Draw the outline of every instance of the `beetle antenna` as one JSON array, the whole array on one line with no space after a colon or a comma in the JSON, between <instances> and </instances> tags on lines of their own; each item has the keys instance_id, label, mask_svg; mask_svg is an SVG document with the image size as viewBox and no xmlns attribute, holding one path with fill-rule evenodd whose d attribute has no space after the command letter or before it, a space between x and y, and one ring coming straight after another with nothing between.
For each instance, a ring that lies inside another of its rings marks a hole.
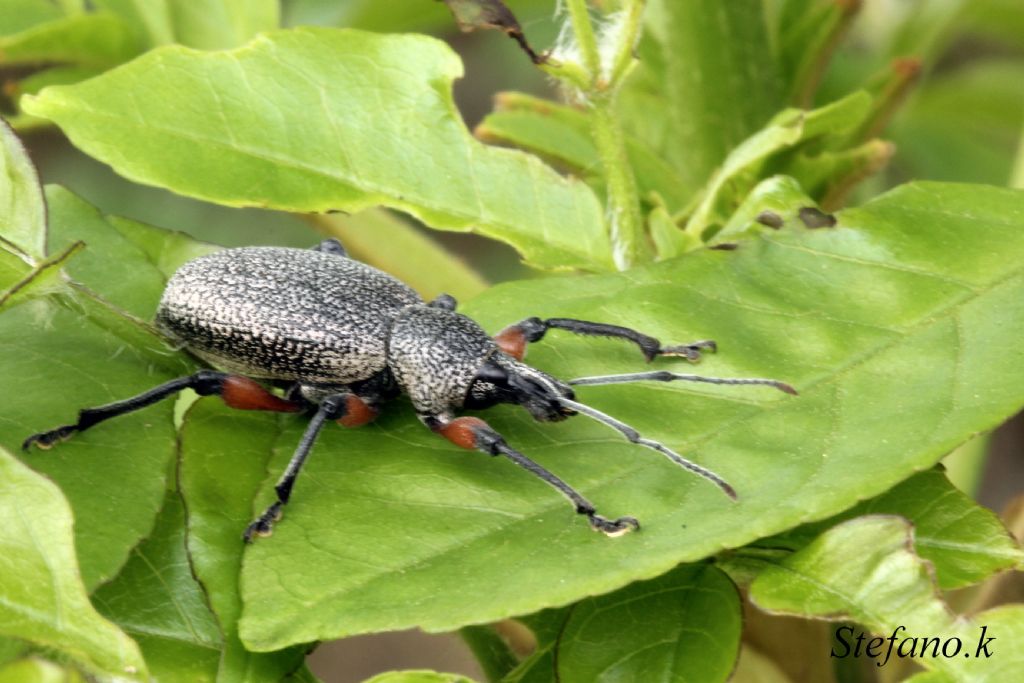
<instances>
[{"instance_id":1,"label":"beetle antenna","mask_svg":"<svg viewBox=\"0 0 1024 683\"><path fill-rule=\"evenodd\" d=\"M713 472L685 458L661 443L641 436L635 429L615 418L589 406L564 397L557 397L558 401L563 405L611 427L625 436L630 442L647 447L660 452L676 464L716 484L726 495L735 500L737 495L733 487Z\"/></svg>"},{"instance_id":2,"label":"beetle antenna","mask_svg":"<svg viewBox=\"0 0 1024 683\"><path fill-rule=\"evenodd\" d=\"M571 385L600 385L629 383L648 380L665 382L678 381L684 381L726 385L761 385L773 387L791 395L797 395L797 391L789 384L777 380L760 378L721 378L671 372L667 371L642 372L577 378L567 381Z\"/></svg>"}]
</instances>

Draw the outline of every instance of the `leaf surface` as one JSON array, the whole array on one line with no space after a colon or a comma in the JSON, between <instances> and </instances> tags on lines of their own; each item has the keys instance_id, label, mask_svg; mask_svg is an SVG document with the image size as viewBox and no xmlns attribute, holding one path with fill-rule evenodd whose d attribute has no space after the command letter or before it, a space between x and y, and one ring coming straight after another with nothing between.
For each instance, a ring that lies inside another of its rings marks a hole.
<instances>
[{"instance_id":1,"label":"leaf surface","mask_svg":"<svg viewBox=\"0 0 1024 683\"><path fill-rule=\"evenodd\" d=\"M30 641L37 645L58 650L99 676L137 680L144 678L146 669L136 644L124 633L93 609L80 576L74 552L71 509L56 485L19 462L5 450L0 447L0 515L5 521L0 531L0 633Z\"/></svg>"},{"instance_id":2,"label":"leaf surface","mask_svg":"<svg viewBox=\"0 0 1024 683\"><path fill-rule=\"evenodd\" d=\"M271 421L253 418L251 413L228 410L218 401L201 401L190 408L181 437L179 461L179 479L188 512L188 548L195 574L203 586L224 636L224 654L220 665L219 680L227 682L239 680L277 682L301 665L305 656L305 648L295 648L275 653L254 653L246 651L237 635L237 623L242 607L238 583L244 546L241 542L241 534L254 516L253 494L267 475L267 462L280 429ZM222 435L236 432L241 438L232 438L232 448L223 448Z\"/></svg>"},{"instance_id":3,"label":"leaf surface","mask_svg":"<svg viewBox=\"0 0 1024 683\"><path fill-rule=\"evenodd\" d=\"M836 620L853 619L873 632L885 636L895 633L894 657L904 639L917 638L920 648L924 638L940 640L939 648L948 642L948 652L956 656L918 656L914 661L963 682L1016 680L1024 671L1024 659L1016 645L1024 633L1024 606L1014 605L988 610L969 619L955 616L940 598L928 565L912 552L913 532L906 520L891 516L871 516L854 519L829 530L804 549L759 576L751 586L750 595L755 604L770 611ZM988 657L982 654L981 645L990 637Z\"/></svg>"},{"instance_id":4,"label":"leaf surface","mask_svg":"<svg viewBox=\"0 0 1024 683\"><path fill-rule=\"evenodd\" d=\"M0 393L0 445L15 451L28 435L73 422L78 410L130 397L187 371L190 363L105 300L92 297L104 295L149 319L162 287L159 271L92 208L61 188L50 188L52 247L83 241L105 249L84 250L80 266L71 260L73 271L101 292L97 296L77 289L58 300L38 300L0 314L0 374L19 390ZM90 589L114 575L133 546L149 531L161 503L175 443L170 401L121 417L79 435L49 451L33 450L24 456L25 462L59 484L75 512L76 545L85 585Z\"/></svg>"},{"instance_id":5,"label":"leaf surface","mask_svg":"<svg viewBox=\"0 0 1024 683\"><path fill-rule=\"evenodd\" d=\"M724 573L709 565L684 565L653 580L635 583L613 593L581 601L562 613L555 613L551 640L543 641L529 661L509 676L509 681L554 680L566 682L607 683L614 681L701 681L707 683L727 680L737 660L741 626L741 612L738 590Z\"/></svg>"},{"instance_id":6,"label":"leaf surface","mask_svg":"<svg viewBox=\"0 0 1024 683\"><path fill-rule=\"evenodd\" d=\"M702 251L626 274L512 283L494 288L466 308L490 331L531 315L583 318L631 326L672 342L715 337L722 349L699 368L702 375L775 377L792 383L802 394L794 398L769 389L669 384L579 388L579 397L718 472L740 492L735 504L710 485L582 417L556 424L536 424L517 407L498 407L485 416L512 444L581 490L606 515L633 514L644 524L641 532L613 540L592 533L557 494L508 462L456 449L424 430L398 402L373 425L358 430L324 429L275 534L250 546L243 565L241 639L254 649L267 650L316 639L417 625L432 631L491 621L602 593L799 524L833 515L929 467L973 434L993 427L1024 405L1022 350L1024 308L1024 204L1021 193L999 189L923 183L903 187L859 208L840 212L836 228L810 230L799 225L760 234L733 251ZM529 362L564 378L642 369L637 350L608 340L575 338L555 332L530 351ZM302 416L286 416L256 507L265 505L306 424ZM656 366L687 371L679 361L662 360Z\"/></svg>"},{"instance_id":7,"label":"leaf surface","mask_svg":"<svg viewBox=\"0 0 1024 683\"><path fill-rule=\"evenodd\" d=\"M23 145L7 124L0 120L0 250L22 257L27 257L26 262L43 258L46 244L46 209L38 176L28 157ZM9 284L8 279L5 275L0 281L0 287ZM27 272L27 262L21 270Z\"/></svg>"},{"instance_id":8,"label":"leaf surface","mask_svg":"<svg viewBox=\"0 0 1024 683\"><path fill-rule=\"evenodd\" d=\"M639 49L642 65L623 91L623 114L627 128L636 132L682 175L690 192L695 191L736 145L762 127L784 104L781 80L769 44L762 4L756 0L738 0L710 4L696 0L651 0L646 13L646 32Z\"/></svg>"},{"instance_id":9,"label":"leaf surface","mask_svg":"<svg viewBox=\"0 0 1024 683\"><path fill-rule=\"evenodd\" d=\"M132 58L140 50L129 27L120 17L110 13L76 13L32 26L18 33L0 37L0 63L7 65L29 65L37 63L68 63L81 65L112 66Z\"/></svg>"},{"instance_id":10,"label":"leaf surface","mask_svg":"<svg viewBox=\"0 0 1024 683\"><path fill-rule=\"evenodd\" d=\"M941 470L931 470L913 476L876 498L860 503L837 517L796 528L781 536L762 540L759 545L773 546L779 543L798 549L838 522L869 514L886 514L902 516L914 524L914 550L921 557L931 562L936 572L939 587L946 590L976 583L1003 569L1014 567L1024 561L1024 552L993 512L979 505L953 486Z\"/></svg>"},{"instance_id":11,"label":"leaf surface","mask_svg":"<svg viewBox=\"0 0 1024 683\"><path fill-rule=\"evenodd\" d=\"M530 154L484 146L471 137L452 103L451 81L462 75L462 65L447 45L423 36L384 36L352 30L298 29L265 34L236 51L207 53L174 46L153 51L119 69L79 85L47 88L34 98L22 98L25 112L57 121L75 144L130 179L231 206L257 206L302 212L338 209L353 212L379 204L400 209L439 229L476 232L512 243L535 266L610 270L611 260L601 205L583 181L562 177Z\"/></svg>"}]
</instances>

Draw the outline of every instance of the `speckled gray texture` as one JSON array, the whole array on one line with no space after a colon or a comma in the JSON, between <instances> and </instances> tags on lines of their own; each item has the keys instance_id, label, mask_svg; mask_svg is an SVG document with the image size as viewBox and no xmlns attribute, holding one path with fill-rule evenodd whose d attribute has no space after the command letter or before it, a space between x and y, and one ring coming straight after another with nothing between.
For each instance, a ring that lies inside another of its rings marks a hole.
<instances>
[{"instance_id":1,"label":"speckled gray texture","mask_svg":"<svg viewBox=\"0 0 1024 683\"><path fill-rule=\"evenodd\" d=\"M367 379L385 368L387 341L393 319L406 306L423 303L419 296L405 284L378 270L338 254L279 247L248 247L221 251L185 263L169 281L157 311L156 322L160 329L203 359L223 369L252 377L325 384L345 384Z\"/></svg>"},{"instance_id":2,"label":"speckled gray texture","mask_svg":"<svg viewBox=\"0 0 1024 683\"><path fill-rule=\"evenodd\" d=\"M475 321L457 312L423 306L412 306L401 311L395 319L392 329L388 352L388 365L399 384L409 396L415 408L422 413L437 414L461 407L475 376L488 357L500 351L493 340Z\"/></svg>"}]
</instances>

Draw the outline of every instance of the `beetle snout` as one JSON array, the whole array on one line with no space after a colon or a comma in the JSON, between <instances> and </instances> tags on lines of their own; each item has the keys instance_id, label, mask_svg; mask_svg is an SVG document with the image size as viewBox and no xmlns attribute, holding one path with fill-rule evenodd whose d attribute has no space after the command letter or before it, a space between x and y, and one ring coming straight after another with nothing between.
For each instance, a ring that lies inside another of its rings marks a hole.
<instances>
[{"instance_id":1,"label":"beetle snout","mask_svg":"<svg viewBox=\"0 0 1024 683\"><path fill-rule=\"evenodd\" d=\"M576 414L575 410L564 405L559 399L564 398L572 400L576 397L573 390L570 386L546 376L543 382L532 381L535 390L521 394L521 403L531 414L538 421L550 422L561 421Z\"/></svg>"}]
</instances>

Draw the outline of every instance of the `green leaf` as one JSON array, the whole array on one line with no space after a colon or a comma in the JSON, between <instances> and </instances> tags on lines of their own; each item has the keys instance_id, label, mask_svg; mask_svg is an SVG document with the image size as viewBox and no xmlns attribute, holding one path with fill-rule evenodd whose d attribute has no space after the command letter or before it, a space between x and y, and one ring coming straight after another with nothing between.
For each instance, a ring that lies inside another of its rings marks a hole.
<instances>
[{"instance_id":1,"label":"green leaf","mask_svg":"<svg viewBox=\"0 0 1024 683\"><path fill-rule=\"evenodd\" d=\"M221 246L198 240L182 232L167 230L122 217L112 216L105 216L106 222L118 231L127 240L140 250L165 279L169 279L179 267L189 260L220 250Z\"/></svg>"},{"instance_id":2,"label":"green leaf","mask_svg":"<svg viewBox=\"0 0 1024 683\"><path fill-rule=\"evenodd\" d=\"M517 631L526 634L530 645L535 648L537 643L533 635L520 623L507 620L501 624L485 625L471 625L460 629L460 635L471 651L476 662L482 670L486 681L497 681L516 668L520 659L507 639L507 626L513 624Z\"/></svg>"},{"instance_id":3,"label":"green leaf","mask_svg":"<svg viewBox=\"0 0 1024 683\"><path fill-rule=\"evenodd\" d=\"M635 131L684 178L688 193L694 192L724 159L729 151L767 123L768 119L784 106L782 85L769 44L762 6L758 0L734 0L710 4L699 0L650 0L646 15L646 33L640 45L641 66L622 92L625 128Z\"/></svg>"},{"instance_id":4,"label":"green leaf","mask_svg":"<svg viewBox=\"0 0 1024 683\"><path fill-rule=\"evenodd\" d=\"M224 635L224 654L220 666L219 680L277 681L300 666L306 651L302 647L268 654L248 653L237 637L237 623L242 607L238 584L244 545L240 535L254 516L253 495L267 475L267 460L280 430L270 421L252 418L252 413L229 410L218 401L200 401L189 410L180 439L179 482L188 512L188 548L194 572L204 589ZM233 448L220 447L222 434L240 430L241 440L233 439Z\"/></svg>"},{"instance_id":5,"label":"green leaf","mask_svg":"<svg viewBox=\"0 0 1024 683\"><path fill-rule=\"evenodd\" d=\"M0 120L0 249L24 257L27 263L42 258L45 252L46 232L46 209L37 173L20 141L6 123ZM0 281L0 287L9 283L6 279Z\"/></svg>"},{"instance_id":6,"label":"green leaf","mask_svg":"<svg viewBox=\"0 0 1024 683\"><path fill-rule=\"evenodd\" d=\"M556 644L556 681L603 682L630 680L700 681L710 683L727 680L737 660L741 625L741 613L737 589L719 569L705 565L686 565L653 580L634 584L612 594L584 600L573 607Z\"/></svg>"},{"instance_id":7,"label":"green leaf","mask_svg":"<svg viewBox=\"0 0 1024 683\"><path fill-rule=\"evenodd\" d=\"M705 360L701 373L729 377L776 377L794 384L802 395L793 398L768 389L669 384L580 388L579 397L720 473L739 491L739 503L731 502L712 486L583 418L541 426L512 405L489 410L486 417L511 443L581 490L607 515L635 514L644 526L640 533L613 540L588 532L585 522L554 492L508 462L458 450L421 427L402 404L394 405L375 424L359 430L324 429L275 534L248 547L242 571L242 640L255 650L270 650L301 642L417 625L432 631L492 621L599 594L802 523L834 515L928 467L972 435L997 425L1024 406L1024 363L1019 342L1024 326L1024 194L1005 189L916 183L839 214L836 228L768 230L731 252L703 250L626 274L511 283L495 287L465 309L491 331L531 315L594 319L635 327L669 342L715 337L722 352ZM641 355L629 346L553 333L529 352L530 363L564 378L642 369ZM256 508L272 500L271 486L297 445L307 421L300 416L286 416ZM232 449L235 430L220 437L218 448ZM658 367L678 368L680 361L660 361ZM459 586L458 595L437 586Z\"/></svg>"},{"instance_id":8,"label":"green leaf","mask_svg":"<svg viewBox=\"0 0 1024 683\"><path fill-rule=\"evenodd\" d=\"M147 320L152 317L163 289L166 277L145 251L123 235L117 228L89 204L59 186L47 186L46 191L50 216L49 250L68 249L85 242L85 252L73 261L68 269L75 280L55 301L124 341L156 367L177 374L190 372L193 363L175 351ZM204 253L210 249L198 242L195 248L184 249L181 254ZM166 258L172 262L179 256L175 252L169 252ZM161 238L155 238L151 248L161 244ZM150 227L151 235L163 232ZM173 233L166 233L166 240L173 240ZM57 256L48 260L56 263Z\"/></svg>"},{"instance_id":9,"label":"green leaf","mask_svg":"<svg viewBox=\"0 0 1024 683\"><path fill-rule=\"evenodd\" d=\"M1019 60L987 60L968 64L957 69L934 75L893 124L892 136L900 150L895 160L905 174L943 180L1005 184L1010 177L1024 113L1024 100L1013 87L1024 80L1024 67Z\"/></svg>"},{"instance_id":10,"label":"green leaf","mask_svg":"<svg viewBox=\"0 0 1024 683\"><path fill-rule=\"evenodd\" d=\"M13 450L31 434L71 422L80 408L96 406L129 397L169 379L169 375L153 367L148 360L123 342L60 307L41 301L4 312L0 317L0 373L18 391L0 392L0 444ZM85 585L90 588L111 577L125 560L129 551L151 527L162 498L168 465L174 449L174 432L170 403L157 405L88 431L48 452L35 450L25 456L27 462L59 484L75 511L76 544Z\"/></svg>"},{"instance_id":11,"label":"green leaf","mask_svg":"<svg viewBox=\"0 0 1024 683\"><path fill-rule=\"evenodd\" d=\"M445 44L422 36L384 36L349 30L298 29L267 34L233 52L202 53L175 46L156 50L121 68L79 85L48 88L22 103L28 113L56 121L76 145L131 179L232 206L258 206L303 212L339 209L351 212L381 204L410 213L436 229L479 232L514 245L530 262L542 267L605 270L613 267L601 207L592 191L579 180L563 178L531 155L483 146L470 136L451 102L451 81L463 73L459 60ZM267 107L268 99L284 105Z\"/></svg>"},{"instance_id":12,"label":"green leaf","mask_svg":"<svg viewBox=\"0 0 1024 683\"><path fill-rule=\"evenodd\" d=\"M61 17L63 13L56 5L48 0L3 0L4 12L0 13L0 36L7 36L21 32L32 27Z\"/></svg>"},{"instance_id":13,"label":"green leaf","mask_svg":"<svg viewBox=\"0 0 1024 683\"><path fill-rule=\"evenodd\" d=\"M164 276L156 267L151 265L145 253L128 240L95 209L83 200L62 187L51 185L46 187L46 199L50 217L49 253L55 253L82 239L86 249L67 266L67 273L76 281L99 293L108 301L138 318L147 319L152 317L166 281Z\"/></svg>"},{"instance_id":14,"label":"green leaf","mask_svg":"<svg viewBox=\"0 0 1024 683\"><path fill-rule=\"evenodd\" d=\"M38 645L58 650L99 676L138 679L145 678L146 668L136 644L125 634L98 614L90 603L76 563L72 534L73 514L57 486L20 463L5 450L0 449L0 516L7 521L0 529L0 576L6 577L0 588L0 633L30 641Z\"/></svg>"},{"instance_id":15,"label":"green leaf","mask_svg":"<svg viewBox=\"0 0 1024 683\"><path fill-rule=\"evenodd\" d=\"M592 119L585 111L519 93L500 93L496 98L497 110L488 115L473 131L481 141L510 145L533 153L550 162L557 168L564 168L581 177L587 178L603 189L604 183L604 169L591 135ZM668 164L651 151L644 143L633 137L626 137L626 148L641 196L645 197L653 192L657 193L673 212L682 209L690 198L684 179Z\"/></svg>"},{"instance_id":16,"label":"green leaf","mask_svg":"<svg viewBox=\"0 0 1024 683\"><path fill-rule=\"evenodd\" d=\"M22 641L12 638L8 638L0 637L0 663L6 664L22 656L28 649L28 644Z\"/></svg>"},{"instance_id":17,"label":"green leaf","mask_svg":"<svg viewBox=\"0 0 1024 683\"><path fill-rule=\"evenodd\" d=\"M99 6L117 14L130 23L141 40L151 47L175 42L192 47L211 50L231 48L243 44L259 32L272 30L279 27L279 3L275 0L95 0Z\"/></svg>"},{"instance_id":18,"label":"green leaf","mask_svg":"<svg viewBox=\"0 0 1024 683\"><path fill-rule=\"evenodd\" d=\"M0 311L14 306L37 297L60 292L66 290L67 286L66 280L62 276L61 268L67 261L84 247L83 242L76 242L71 244L62 252L55 256L46 258L41 261L19 280L0 293Z\"/></svg>"},{"instance_id":19,"label":"green leaf","mask_svg":"<svg viewBox=\"0 0 1024 683\"><path fill-rule=\"evenodd\" d=\"M93 600L99 610L137 639L156 676L161 679L211 681L215 679L223 640L216 621L207 604L202 590L192 574L185 542L185 512L177 492L169 491L151 534L137 547L117 577L94 592Z\"/></svg>"},{"instance_id":20,"label":"green leaf","mask_svg":"<svg viewBox=\"0 0 1024 683\"><path fill-rule=\"evenodd\" d=\"M854 620L883 637L895 634L894 656L904 638L960 639L963 652L951 657L917 656L916 663L965 682L1015 680L1024 669L1024 655L1014 646L1024 634L1024 606L1016 605L986 611L970 619L955 616L938 597L929 566L912 552L913 530L907 521L894 516L869 516L850 521L833 528L776 567L765 570L751 585L750 596L756 605L772 612L816 617L832 620ZM978 656L981 638L995 637L989 648L992 657Z\"/></svg>"},{"instance_id":21,"label":"green leaf","mask_svg":"<svg viewBox=\"0 0 1024 683\"><path fill-rule=\"evenodd\" d=\"M833 140L840 139L860 125L869 113L872 98L863 92L856 92L840 100L814 110L787 109L776 115L768 125L738 145L728 155L722 165L712 176L702 192L700 201L687 223L685 231L698 238L711 226L725 221L742 198L753 186L759 173L769 158L799 145L814 142L820 147Z\"/></svg>"},{"instance_id":22,"label":"green leaf","mask_svg":"<svg viewBox=\"0 0 1024 683\"><path fill-rule=\"evenodd\" d=\"M433 671L419 670L417 671L400 671L384 673L365 680L364 683L475 683L470 679L462 675L454 674L438 673Z\"/></svg>"},{"instance_id":23,"label":"green leaf","mask_svg":"<svg viewBox=\"0 0 1024 683\"><path fill-rule=\"evenodd\" d=\"M759 652L745 643L741 649L740 655L734 671L730 679L731 683L793 683L772 659Z\"/></svg>"},{"instance_id":24,"label":"green leaf","mask_svg":"<svg viewBox=\"0 0 1024 683\"><path fill-rule=\"evenodd\" d=\"M17 81L10 81L5 84L5 92L13 102L17 103L23 94L35 94L45 87L52 85L62 85L75 83L102 73L104 67L75 65L57 65L37 71ZM46 127L50 125L48 121L19 112L9 117L10 126L20 132L27 132L36 129Z\"/></svg>"},{"instance_id":25,"label":"green leaf","mask_svg":"<svg viewBox=\"0 0 1024 683\"><path fill-rule=\"evenodd\" d=\"M92 596L101 612L131 634L179 640L194 646L219 649L221 638L216 622L206 603L201 589L192 575L185 543L185 517L183 505L177 492L169 491L151 533L132 553L131 557L114 580L100 587Z\"/></svg>"},{"instance_id":26,"label":"green leaf","mask_svg":"<svg viewBox=\"0 0 1024 683\"><path fill-rule=\"evenodd\" d=\"M112 66L130 59L139 52L139 47L128 25L119 17L110 13L78 13L33 26L18 33L0 37L0 63L7 65L28 65L40 62L48 63L57 62L98 66Z\"/></svg>"},{"instance_id":27,"label":"green leaf","mask_svg":"<svg viewBox=\"0 0 1024 683\"><path fill-rule=\"evenodd\" d=\"M273 0L167 0L176 42L192 47L209 50L228 49L244 44L259 33L279 28L280 1Z\"/></svg>"},{"instance_id":28,"label":"green leaf","mask_svg":"<svg viewBox=\"0 0 1024 683\"><path fill-rule=\"evenodd\" d=\"M85 683L83 678L76 670L64 667L48 661L32 658L26 658L0 668L0 683Z\"/></svg>"},{"instance_id":29,"label":"green leaf","mask_svg":"<svg viewBox=\"0 0 1024 683\"><path fill-rule=\"evenodd\" d=\"M427 301L444 292L461 300L481 293L487 286L486 280L473 268L432 239L416 229L407 221L385 210L371 209L352 216L337 214L323 214L314 216L310 219L319 230L340 240L351 257L383 270L403 281L415 290ZM410 259L409 254L416 254L416 259Z\"/></svg>"},{"instance_id":30,"label":"green leaf","mask_svg":"<svg viewBox=\"0 0 1024 683\"><path fill-rule=\"evenodd\" d=\"M78 410L129 397L185 372L191 365L136 320L89 290L74 284L69 293L61 293L56 301L35 301L0 314L0 372L18 391L0 393L0 444L15 450L28 435L70 422ZM58 482L75 511L77 548L84 581L90 589L115 574L130 550L151 527L162 500L168 464L175 448L171 406L168 402L119 419L101 429L85 432L50 452L32 451L26 461ZM107 259L98 250L75 272L100 290L140 313L154 311L162 284L146 277L160 277L142 252L131 248L92 208L60 188L51 188L53 238L59 245L80 241L105 245ZM112 514L111 502L116 501L117 514Z\"/></svg>"},{"instance_id":31,"label":"green leaf","mask_svg":"<svg viewBox=\"0 0 1024 683\"><path fill-rule=\"evenodd\" d=\"M168 4L168 0L95 0L97 6L121 17L132 27L133 31L140 43L151 47L175 42L175 38Z\"/></svg>"},{"instance_id":32,"label":"green leaf","mask_svg":"<svg viewBox=\"0 0 1024 683\"><path fill-rule=\"evenodd\" d=\"M806 194L798 181L788 176L773 176L762 181L752 189L742 203L732 214L723 228L715 234L711 242L716 243L735 238L749 232L756 232L771 226L758 221L765 221L780 227L784 225L794 227L799 216L800 209L807 207L816 207L815 202Z\"/></svg>"},{"instance_id":33,"label":"green leaf","mask_svg":"<svg viewBox=\"0 0 1024 683\"><path fill-rule=\"evenodd\" d=\"M860 503L837 517L796 528L782 535L759 541L758 545L787 547L798 549L835 524L864 515L882 514L903 516L914 525L914 550L921 557L931 562L936 571L939 587L946 590L977 583L998 571L1016 566L1024 560L1024 553L994 513L982 507L951 485L942 471L933 470L915 475L876 498Z\"/></svg>"},{"instance_id":34,"label":"green leaf","mask_svg":"<svg viewBox=\"0 0 1024 683\"><path fill-rule=\"evenodd\" d=\"M780 69L787 84L788 100L801 106L808 106L813 103L813 95L820 79L838 43L849 29L860 8L860 3L855 1L817 0L784 0L778 4L777 16L771 18L779 55Z\"/></svg>"}]
</instances>

